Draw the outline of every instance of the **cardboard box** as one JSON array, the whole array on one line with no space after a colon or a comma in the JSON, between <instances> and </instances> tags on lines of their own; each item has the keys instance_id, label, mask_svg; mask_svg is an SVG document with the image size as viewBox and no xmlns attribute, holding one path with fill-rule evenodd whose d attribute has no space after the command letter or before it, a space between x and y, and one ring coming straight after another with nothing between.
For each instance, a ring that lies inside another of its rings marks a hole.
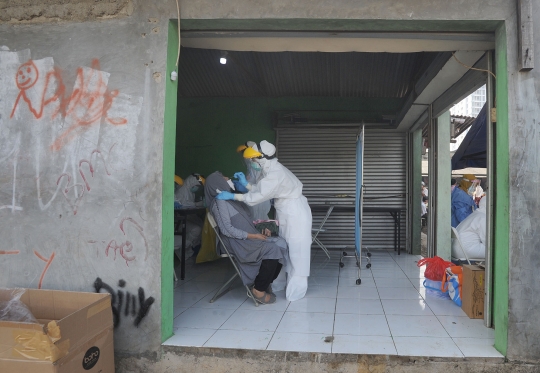
<instances>
[{"instance_id":1,"label":"cardboard box","mask_svg":"<svg viewBox=\"0 0 540 373\"><path fill-rule=\"evenodd\" d=\"M485 269L475 265L463 265L463 277L462 292L461 296L462 300L462 308L469 317L475 319L483 319L484 315Z\"/></svg>"},{"instance_id":2,"label":"cardboard box","mask_svg":"<svg viewBox=\"0 0 540 373\"><path fill-rule=\"evenodd\" d=\"M92 293L28 289L20 299L31 311L40 324L18 322L0 321L0 372L19 373L107 373L114 372L113 320L110 295ZM0 289L0 301L8 301L12 290ZM59 329L55 328L55 322Z\"/></svg>"}]
</instances>

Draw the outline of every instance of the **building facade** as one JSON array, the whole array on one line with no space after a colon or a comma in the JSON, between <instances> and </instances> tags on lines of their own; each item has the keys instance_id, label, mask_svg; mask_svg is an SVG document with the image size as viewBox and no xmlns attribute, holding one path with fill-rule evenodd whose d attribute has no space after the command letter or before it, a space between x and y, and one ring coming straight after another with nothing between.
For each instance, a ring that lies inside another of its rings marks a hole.
<instances>
[{"instance_id":1,"label":"building facade","mask_svg":"<svg viewBox=\"0 0 540 373\"><path fill-rule=\"evenodd\" d=\"M127 361L148 371L158 371L164 355L161 343L172 335L172 216L173 160L166 156L174 152L177 81L171 81L182 30L328 31L333 30L368 32L483 32L495 35L497 70L497 192L494 203L497 213L495 241L505 248L494 266L504 280L496 284L498 325L496 347L511 361L540 361L540 299L534 296L537 270L539 264L540 230L534 222L540 218L537 120L540 116L540 67L525 72L519 69L518 19L515 1L497 0L459 2L434 0L405 2L383 1L265 1L237 0L218 3L210 0L180 1L180 33L177 26L177 4L173 1L114 0L104 3L53 0L42 3L4 2L0 16L0 117L1 205L0 287L23 287L123 293L112 301L120 314L115 333L118 362ZM533 60L539 65L540 39L536 36ZM132 312L120 312L127 303L120 299L134 299ZM540 35L540 22L532 21L534 35ZM532 2L532 14L540 13L540 4Z\"/></svg>"}]
</instances>

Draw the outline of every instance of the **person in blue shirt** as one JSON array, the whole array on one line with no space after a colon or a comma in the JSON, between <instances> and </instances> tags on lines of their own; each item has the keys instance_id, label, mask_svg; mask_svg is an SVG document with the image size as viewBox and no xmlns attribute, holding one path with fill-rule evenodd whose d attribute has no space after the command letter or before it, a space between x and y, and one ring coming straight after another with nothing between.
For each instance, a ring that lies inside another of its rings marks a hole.
<instances>
[{"instance_id":1,"label":"person in blue shirt","mask_svg":"<svg viewBox=\"0 0 540 373\"><path fill-rule=\"evenodd\" d=\"M469 195L469 190L473 185L473 183L476 178L474 174L465 174L460 182L459 187L454 188L451 194L451 226L455 228L476 209L476 205L471 195Z\"/></svg>"}]
</instances>

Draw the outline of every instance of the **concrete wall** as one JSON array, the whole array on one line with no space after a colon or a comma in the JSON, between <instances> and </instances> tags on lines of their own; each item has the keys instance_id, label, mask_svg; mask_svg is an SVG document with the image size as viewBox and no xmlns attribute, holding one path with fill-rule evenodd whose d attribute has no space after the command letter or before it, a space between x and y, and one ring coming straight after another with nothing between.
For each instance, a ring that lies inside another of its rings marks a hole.
<instances>
[{"instance_id":1,"label":"concrete wall","mask_svg":"<svg viewBox=\"0 0 540 373\"><path fill-rule=\"evenodd\" d=\"M517 48L516 37L517 27L512 18L507 27L508 39L509 107L510 183L510 212L511 221L510 230L509 285L508 356L534 360L540 359L540 318L540 298L536 284L540 265L540 227L537 223L540 219L540 158L539 154L540 144L540 23L535 18L534 27L536 68L529 72L518 72ZM533 14L540 14L540 4L536 0L533 4Z\"/></svg>"},{"instance_id":2,"label":"concrete wall","mask_svg":"<svg viewBox=\"0 0 540 373\"><path fill-rule=\"evenodd\" d=\"M115 330L116 350L134 353L158 349L161 341L160 277L161 269L162 143L165 84L164 79L168 22L176 12L175 4L160 2L151 6L142 1L134 5L133 16L79 23L0 25L0 259L0 286L110 292L116 293L114 305L118 310L118 324ZM148 313L140 312L149 307Z\"/></svg>"}]
</instances>

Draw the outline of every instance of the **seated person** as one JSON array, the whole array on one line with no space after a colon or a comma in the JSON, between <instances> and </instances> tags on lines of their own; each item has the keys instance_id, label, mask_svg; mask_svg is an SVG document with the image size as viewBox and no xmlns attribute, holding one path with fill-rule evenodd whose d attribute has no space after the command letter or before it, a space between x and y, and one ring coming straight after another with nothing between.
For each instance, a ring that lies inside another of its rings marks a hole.
<instances>
[{"instance_id":1,"label":"seated person","mask_svg":"<svg viewBox=\"0 0 540 373\"><path fill-rule=\"evenodd\" d=\"M233 191L230 180L219 172L215 172L206 179L205 194L208 207L215 219L220 231L221 238L234 255L238 263L243 283L251 288L256 301L263 304L268 304L276 302L276 296L272 291L271 284L277 277L282 267L288 260L288 247L284 239L279 237L269 237L268 231L266 236L258 231L253 224L253 219L246 205L242 202L231 200L218 200L214 198L222 191Z\"/></svg>"},{"instance_id":2,"label":"seated person","mask_svg":"<svg viewBox=\"0 0 540 373\"><path fill-rule=\"evenodd\" d=\"M181 206L188 207L203 206L203 201L195 202L195 198L196 194L204 185L205 181L204 177L195 173L190 175L183 181L183 185L179 186L180 185L175 186L175 202L178 202Z\"/></svg>"},{"instance_id":3,"label":"seated person","mask_svg":"<svg viewBox=\"0 0 540 373\"><path fill-rule=\"evenodd\" d=\"M195 202L195 195L200 188L204 185L204 178L198 174L193 174L185 178L182 186L175 185L175 208L198 207L203 206L203 202ZM195 215L189 215L186 219L186 249L192 248L195 256L197 254L201 243L201 235L203 224L201 218ZM178 244L181 240L180 238L176 238L175 249L179 249ZM179 231L174 233L179 234Z\"/></svg>"},{"instance_id":4,"label":"seated person","mask_svg":"<svg viewBox=\"0 0 540 373\"><path fill-rule=\"evenodd\" d=\"M476 210L458 225L457 229L461 243L466 254L469 259L485 259L486 224L486 197L483 197L480 201L480 207ZM465 259L464 254L460 247L458 242L455 239L452 245L452 257L461 259Z\"/></svg>"},{"instance_id":5,"label":"seated person","mask_svg":"<svg viewBox=\"0 0 540 373\"><path fill-rule=\"evenodd\" d=\"M455 228L468 216L476 209L476 205L472 197L469 193L469 189L473 186L473 181L477 178L471 174L464 174L458 188L457 186L451 193L451 226Z\"/></svg>"}]
</instances>

